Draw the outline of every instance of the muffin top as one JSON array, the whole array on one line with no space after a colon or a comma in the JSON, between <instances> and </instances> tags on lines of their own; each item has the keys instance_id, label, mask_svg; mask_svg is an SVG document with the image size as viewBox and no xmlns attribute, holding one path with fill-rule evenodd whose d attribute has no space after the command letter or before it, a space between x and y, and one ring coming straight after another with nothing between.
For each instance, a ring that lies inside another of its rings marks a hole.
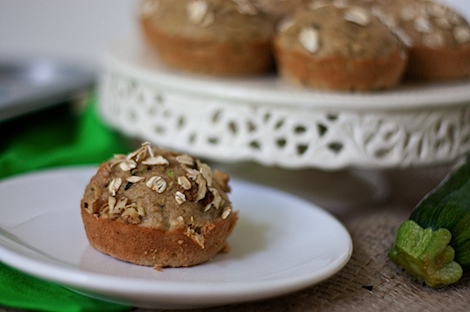
<instances>
[{"instance_id":1,"label":"muffin top","mask_svg":"<svg viewBox=\"0 0 470 312\"><path fill-rule=\"evenodd\" d=\"M282 20L278 26L277 45L303 53L308 53L317 57L340 57L356 59L386 57L399 49L405 50L402 43L391 31L365 8L358 5L349 5L345 2L334 1L334 5L329 1L316 0L309 3L305 10L301 10Z\"/></svg>"},{"instance_id":2,"label":"muffin top","mask_svg":"<svg viewBox=\"0 0 470 312\"><path fill-rule=\"evenodd\" d=\"M229 176L219 171L212 171L208 165L186 154L181 154L154 147L145 142L138 150L127 155L116 155L110 160L102 164L95 175L87 186L82 201L82 207L89 213L96 217L139 226L169 231L180 229L192 229L197 237L198 228L205 227L219 220L223 220L229 217L232 212L232 207L227 195L230 190L228 184Z\"/></svg>"},{"instance_id":3,"label":"muffin top","mask_svg":"<svg viewBox=\"0 0 470 312\"><path fill-rule=\"evenodd\" d=\"M278 20L286 16L291 14L297 10L305 5L309 0L252 0L255 4L261 11L266 13L271 16L276 20Z\"/></svg>"},{"instance_id":4,"label":"muffin top","mask_svg":"<svg viewBox=\"0 0 470 312\"><path fill-rule=\"evenodd\" d=\"M274 29L274 19L268 14L259 9L255 3L249 0L145 0L141 3L140 10L140 16L144 19L150 19L153 27L169 35L191 38L203 41L234 42L252 40L267 40L272 37Z\"/></svg>"},{"instance_id":5,"label":"muffin top","mask_svg":"<svg viewBox=\"0 0 470 312\"><path fill-rule=\"evenodd\" d=\"M445 5L429 0L396 0L392 1L388 0L376 0L372 6L372 12L389 27L393 30L396 31L408 46L422 46L430 48L457 48L465 45L470 47L470 28L468 22L460 15Z\"/></svg>"}]
</instances>

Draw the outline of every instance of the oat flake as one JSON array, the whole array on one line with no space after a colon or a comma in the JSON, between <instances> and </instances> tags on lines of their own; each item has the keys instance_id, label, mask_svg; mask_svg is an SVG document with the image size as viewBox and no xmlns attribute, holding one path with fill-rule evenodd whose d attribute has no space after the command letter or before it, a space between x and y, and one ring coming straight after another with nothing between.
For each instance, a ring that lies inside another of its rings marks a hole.
<instances>
[{"instance_id":1,"label":"oat flake","mask_svg":"<svg viewBox=\"0 0 470 312\"><path fill-rule=\"evenodd\" d=\"M215 19L213 12L210 11L209 4L205 1L200 0L192 2L187 5L187 14L190 22L194 23L194 24L202 27L206 27L211 25Z\"/></svg>"},{"instance_id":2,"label":"oat flake","mask_svg":"<svg viewBox=\"0 0 470 312\"><path fill-rule=\"evenodd\" d=\"M277 28L278 32L284 32L291 28L295 23L293 19L288 18L284 18L279 24L278 22Z\"/></svg>"},{"instance_id":3,"label":"oat flake","mask_svg":"<svg viewBox=\"0 0 470 312\"><path fill-rule=\"evenodd\" d=\"M370 17L369 13L365 10L361 8L357 7L352 7L345 12L344 16L343 16L345 20L364 27L370 24Z\"/></svg>"},{"instance_id":4,"label":"oat flake","mask_svg":"<svg viewBox=\"0 0 470 312\"><path fill-rule=\"evenodd\" d=\"M460 44L464 44L470 42L470 28L465 26L458 26L454 28L453 33L455 40Z\"/></svg>"},{"instance_id":5,"label":"oat flake","mask_svg":"<svg viewBox=\"0 0 470 312\"><path fill-rule=\"evenodd\" d=\"M422 41L424 45L432 48L436 48L441 47L445 44L445 40L444 36L440 33L434 32L435 33L428 34L424 34L422 37Z\"/></svg>"},{"instance_id":6,"label":"oat flake","mask_svg":"<svg viewBox=\"0 0 470 312\"><path fill-rule=\"evenodd\" d=\"M224 209L221 216L222 219L226 219L230 214L231 212L231 208L229 207L228 207L224 208Z\"/></svg>"},{"instance_id":7,"label":"oat flake","mask_svg":"<svg viewBox=\"0 0 470 312\"><path fill-rule=\"evenodd\" d=\"M167 186L167 182L160 176L153 176L146 182L146 186L155 191L158 193L162 193L166 190Z\"/></svg>"},{"instance_id":8,"label":"oat flake","mask_svg":"<svg viewBox=\"0 0 470 312\"><path fill-rule=\"evenodd\" d=\"M184 155L180 155L176 156L176 159L180 164L188 166L193 166L194 164L194 159L190 156L186 154L182 154Z\"/></svg>"},{"instance_id":9,"label":"oat flake","mask_svg":"<svg viewBox=\"0 0 470 312\"><path fill-rule=\"evenodd\" d=\"M175 198L176 202L180 205L184 203L186 201L186 197L182 192L178 191L175 194Z\"/></svg>"},{"instance_id":10,"label":"oat flake","mask_svg":"<svg viewBox=\"0 0 470 312\"><path fill-rule=\"evenodd\" d=\"M108 186L108 191L113 195L111 196L115 196L122 183L122 179L120 178L115 178L110 182Z\"/></svg>"},{"instance_id":11,"label":"oat flake","mask_svg":"<svg viewBox=\"0 0 470 312\"><path fill-rule=\"evenodd\" d=\"M320 43L319 30L314 27L306 27L302 28L299 34L298 39L300 43L304 49L311 53L317 53L320 48Z\"/></svg>"},{"instance_id":12,"label":"oat flake","mask_svg":"<svg viewBox=\"0 0 470 312\"><path fill-rule=\"evenodd\" d=\"M159 156L150 157L141 162L143 163L141 164L150 165L168 165L169 163L169 161L162 156L161 155L157 155Z\"/></svg>"},{"instance_id":13,"label":"oat flake","mask_svg":"<svg viewBox=\"0 0 470 312\"><path fill-rule=\"evenodd\" d=\"M179 176L177 180L179 185L185 190L187 190L191 189L192 185L190 181L184 176Z\"/></svg>"},{"instance_id":14,"label":"oat flake","mask_svg":"<svg viewBox=\"0 0 470 312\"><path fill-rule=\"evenodd\" d=\"M333 0L333 2L332 2L334 6L340 9L343 9L348 7L349 5L348 0Z\"/></svg>"},{"instance_id":15,"label":"oat flake","mask_svg":"<svg viewBox=\"0 0 470 312\"><path fill-rule=\"evenodd\" d=\"M133 183L137 183L145 179L144 177L138 176L131 176L126 178L127 181Z\"/></svg>"},{"instance_id":16,"label":"oat flake","mask_svg":"<svg viewBox=\"0 0 470 312\"><path fill-rule=\"evenodd\" d=\"M431 33L433 30L433 28L429 19L421 17L419 17L414 21L413 25L416 30L421 33Z\"/></svg>"},{"instance_id":17,"label":"oat flake","mask_svg":"<svg viewBox=\"0 0 470 312\"><path fill-rule=\"evenodd\" d=\"M330 4L327 1L323 0L313 0L312 2L311 0L307 6L310 10L315 10L326 6Z\"/></svg>"},{"instance_id":18,"label":"oat flake","mask_svg":"<svg viewBox=\"0 0 470 312\"><path fill-rule=\"evenodd\" d=\"M426 8L426 12L431 16L436 17L441 17L445 16L447 9L443 6L439 4L435 3L428 3Z\"/></svg>"}]
</instances>

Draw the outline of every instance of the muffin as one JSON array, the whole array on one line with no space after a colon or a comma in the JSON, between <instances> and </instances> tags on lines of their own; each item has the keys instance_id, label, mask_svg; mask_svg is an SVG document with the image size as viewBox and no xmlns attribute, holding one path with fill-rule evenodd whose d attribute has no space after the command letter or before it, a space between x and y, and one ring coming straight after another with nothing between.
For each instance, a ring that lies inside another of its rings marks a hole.
<instances>
[{"instance_id":1,"label":"muffin","mask_svg":"<svg viewBox=\"0 0 470 312\"><path fill-rule=\"evenodd\" d=\"M217 76L247 76L265 73L273 69L273 59L271 51L271 40L274 30L274 19L248 0L146 0L141 2L139 14L140 22L145 41L162 63L172 68L188 72Z\"/></svg>"},{"instance_id":2,"label":"muffin","mask_svg":"<svg viewBox=\"0 0 470 312\"><path fill-rule=\"evenodd\" d=\"M429 0L396 0L392 1L376 0L371 7L374 14L391 28L399 33L409 47L409 62L406 75L411 78L426 80L458 80L470 77L470 28L468 22L460 15L445 5Z\"/></svg>"},{"instance_id":3,"label":"muffin","mask_svg":"<svg viewBox=\"0 0 470 312\"><path fill-rule=\"evenodd\" d=\"M279 71L284 80L317 89L351 91L369 91L390 88L400 83L407 63L407 53L406 49L399 39L382 23L363 7L356 5L350 6L344 1L320 1L312 1L306 9L298 11L280 22L274 42L275 55Z\"/></svg>"},{"instance_id":4,"label":"muffin","mask_svg":"<svg viewBox=\"0 0 470 312\"><path fill-rule=\"evenodd\" d=\"M293 13L297 10L303 8L304 6L309 0L252 0L255 5L263 12L273 17L277 22L284 17Z\"/></svg>"},{"instance_id":5,"label":"muffin","mask_svg":"<svg viewBox=\"0 0 470 312\"><path fill-rule=\"evenodd\" d=\"M211 169L208 165L193 157L159 148L144 143L139 149L127 155L118 155L101 165L86 187L81 203L81 213L87 237L91 245L99 251L121 260L136 264L158 268L167 267L184 267L196 265L208 261L218 253L227 249L226 240L233 230L237 221L237 213L233 211L227 194L230 190L228 183L229 177L223 172Z\"/></svg>"}]
</instances>

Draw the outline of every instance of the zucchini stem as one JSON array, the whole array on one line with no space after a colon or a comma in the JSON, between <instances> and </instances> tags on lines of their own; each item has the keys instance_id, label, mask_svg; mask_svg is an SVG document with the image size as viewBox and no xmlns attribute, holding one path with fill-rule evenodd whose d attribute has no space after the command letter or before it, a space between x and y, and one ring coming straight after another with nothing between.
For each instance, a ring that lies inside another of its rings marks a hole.
<instances>
[{"instance_id":1,"label":"zucchini stem","mask_svg":"<svg viewBox=\"0 0 470 312\"><path fill-rule=\"evenodd\" d=\"M411 275L415 277L419 282L423 282L427 285L434 288L438 288L455 283L463 276L463 270L460 264L454 261L455 251L449 244L451 240L452 236L451 232L444 228L433 230L430 227L425 229L412 220L408 220L401 224L397 232L395 242L388 254L389 258L396 264L400 266Z\"/></svg>"}]
</instances>

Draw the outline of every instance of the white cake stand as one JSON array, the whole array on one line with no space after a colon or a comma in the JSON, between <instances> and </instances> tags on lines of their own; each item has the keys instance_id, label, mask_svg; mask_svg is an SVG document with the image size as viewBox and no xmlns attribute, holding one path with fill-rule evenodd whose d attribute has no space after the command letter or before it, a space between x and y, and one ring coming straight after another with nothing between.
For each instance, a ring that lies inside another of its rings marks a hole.
<instances>
[{"instance_id":1,"label":"white cake stand","mask_svg":"<svg viewBox=\"0 0 470 312\"><path fill-rule=\"evenodd\" d=\"M412 167L448 163L470 151L470 81L413 85L407 84L393 90L366 94L312 91L287 84L274 74L260 77L237 79L209 77L176 72L163 67L141 42L124 40L110 46L104 57L104 66L99 89L99 107L105 121L126 135L216 161L229 163L252 161L269 166L273 165L285 168L314 168L323 169Z\"/></svg>"}]
</instances>

